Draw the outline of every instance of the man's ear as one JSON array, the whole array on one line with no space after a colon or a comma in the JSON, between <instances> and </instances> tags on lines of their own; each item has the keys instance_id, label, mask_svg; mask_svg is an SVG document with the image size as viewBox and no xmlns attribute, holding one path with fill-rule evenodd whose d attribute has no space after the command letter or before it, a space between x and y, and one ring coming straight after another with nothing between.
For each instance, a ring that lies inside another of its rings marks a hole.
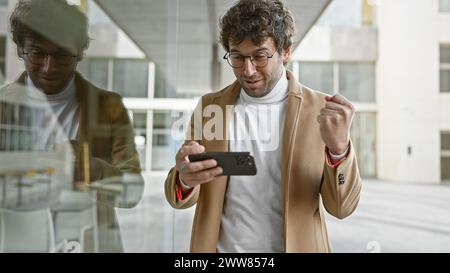
<instances>
[{"instance_id":1,"label":"man's ear","mask_svg":"<svg viewBox=\"0 0 450 273\"><path fill-rule=\"evenodd\" d=\"M23 48L21 47L17 47L16 50L17 50L17 54L19 58L23 58Z\"/></svg>"},{"instance_id":2,"label":"man's ear","mask_svg":"<svg viewBox=\"0 0 450 273\"><path fill-rule=\"evenodd\" d=\"M282 53L283 63L284 64L286 65L289 61L292 51L292 47L287 47L289 48L284 49Z\"/></svg>"}]
</instances>

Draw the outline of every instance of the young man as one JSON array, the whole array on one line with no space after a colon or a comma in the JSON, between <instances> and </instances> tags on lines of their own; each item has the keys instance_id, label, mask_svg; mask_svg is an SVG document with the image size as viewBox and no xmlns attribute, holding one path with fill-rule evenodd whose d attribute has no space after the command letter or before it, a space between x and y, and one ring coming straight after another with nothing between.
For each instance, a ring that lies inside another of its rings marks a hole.
<instances>
[{"instance_id":1,"label":"young man","mask_svg":"<svg viewBox=\"0 0 450 273\"><path fill-rule=\"evenodd\" d=\"M187 140L177 153L175 167L171 169L165 183L166 199L175 208L186 208L197 204L192 231L191 252L331 252L324 220L322 204L329 213L340 219L349 215L356 209L361 189L361 183L355 153L349 137L349 132L354 112L353 105L340 95L330 96L310 89L297 83L294 77L284 66L290 58L294 28L294 20L291 13L280 0L241 0L228 10L222 19L220 37L222 45L227 52L225 56L236 77L236 81L221 91L203 96L196 111L215 105L221 108L224 114L223 129L223 139L211 138L204 135L209 121L214 118L209 114L199 118L193 114ZM222 170L215 160L189 162L188 155L201 153L207 151L249 151L255 158L258 171L257 176L221 176ZM269 137L276 145L267 145L265 134L253 134L256 138L235 138L236 133L259 124L267 124ZM271 109L268 116L259 114L264 107ZM232 112L225 109L230 105L234 106Z\"/></svg>"},{"instance_id":2,"label":"young man","mask_svg":"<svg viewBox=\"0 0 450 273\"><path fill-rule=\"evenodd\" d=\"M5 101L14 96L19 96L21 86L23 99L43 98L50 106L65 134L65 139L74 146L75 183L81 181L89 183L108 178L120 186L123 177L133 177L133 190L123 191L129 194L120 201L128 200L119 204L117 197L115 203L105 207L99 202L99 220L113 221L104 229L107 234L114 233L118 235L118 231L107 230L111 227L117 227L113 205L124 207L133 207L139 202L143 188L139 158L135 147L133 130L126 110L119 94L99 89L81 76L76 70L77 66L89 44L87 17L75 6L70 5L64 0L20 0L10 16L10 26L13 39L17 47L17 54L24 64L25 70L16 82L4 87L0 92L0 100ZM112 242L110 236L100 232L100 251L121 251L120 238L116 237ZM101 187L95 187L98 191L96 196L100 198L110 200L110 193L102 192ZM50 138L44 141L48 147L54 144Z\"/></svg>"}]
</instances>

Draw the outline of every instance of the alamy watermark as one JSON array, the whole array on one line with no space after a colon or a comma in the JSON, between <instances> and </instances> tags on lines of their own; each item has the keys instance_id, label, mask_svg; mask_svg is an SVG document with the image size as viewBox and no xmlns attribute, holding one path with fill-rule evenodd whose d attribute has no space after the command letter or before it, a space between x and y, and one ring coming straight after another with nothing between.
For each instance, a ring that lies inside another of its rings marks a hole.
<instances>
[{"instance_id":1,"label":"alamy watermark","mask_svg":"<svg viewBox=\"0 0 450 273\"><path fill-rule=\"evenodd\" d=\"M274 151L279 147L282 130L281 126L282 122L281 117L282 109L280 104L274 104L228 105L224 109L218 105L212 104L203 108L197 107L192 113L184 112L172 112L172 117L176 120L172 123L171 130L172 137L175 141L188 140L205 140L209 141L218 140L247 141L257 141L261 150L266 151Z\"/></svg>"}]
</instances>

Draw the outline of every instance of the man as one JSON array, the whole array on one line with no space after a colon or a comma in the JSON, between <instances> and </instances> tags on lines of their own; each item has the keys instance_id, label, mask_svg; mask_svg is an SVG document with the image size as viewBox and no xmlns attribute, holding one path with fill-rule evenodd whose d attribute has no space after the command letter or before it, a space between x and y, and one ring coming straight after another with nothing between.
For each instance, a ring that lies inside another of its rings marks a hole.
<instances>
[{"instance_id":1,"label":"man","mask_svg":"<svg viewBox=\"0 0 450 273\"><path fill-rule=\"evenodd\" d=\"M143 183L138 155L135 147L133 130L126 110L119 94L98 89L76 72L76 68L89 44L87 17L75 6L70 5L64 0L20 0L11 15L10 20L11 33L17 48L17 54L24 63L25 70L16 82L3 88L0 93L3 101L18 94L17 86L24 86L24 98L44 97L50 106L66 136L66 140L73 145L75 166L75 189L82 184L91 183L91 187L97 190L96 196L109 204L99 203L99 220L108 222L104 232L111 232L109 227L117 227L113 205L124 207L134 207L141 198ZM117 242L111 241L100 233L100 243L104 242L107 246L100 245L100 251L120 251L120 248L111 247L116 243L120 245L118 229L114 235ZM94 181L107 181L119 186L114 193L102 190L102 184ZM124 180L131 178L134 190L125 189ZM108 202L115 197L114 205ZM46 143L50 145L60 143Z\"/></svg>"},{"instance_id":2,"label":"man","mask_svg":"<svg viewBox=\"0 0 450 273\"><path fill-rule=\"evenodd\" d=\"M168 202L175 208L186 208L197 204L193 225L190 250L196 252L331 252L324 220L322 204L329 213L341 219L351 214L357 206L361 189L361 183L355 153L349 137L349 132L355 108L341 95L330 96L310 89L296 82L293 75L283 67L290 58L294 28L294 19L281 0L240 0L221 19L220 41L227 53L224 57L230 63L237 80L221 91L203 96L192 118L186 141L176 155L176 166L171 169L165 182L165 191ZM222 170L215 160L189 162L188 155L202 153L206 151L249 151L255 158L258 174L254 176L221 176ZM223 111L225 119L222 126L224 138L218 139L203 134L212 127L209 123L213 117L208 113L198 118L197 111L207 108L217 104ZM234 137L243 127L269 123L271 139L279 140L274 149L264 138L244 139ZM275 105L268 118L258 114L258 108ZM230 104L234 106L233 111L228 111ZM271 116L280 117L272 120Z\"/></svg>"}]
</instances>

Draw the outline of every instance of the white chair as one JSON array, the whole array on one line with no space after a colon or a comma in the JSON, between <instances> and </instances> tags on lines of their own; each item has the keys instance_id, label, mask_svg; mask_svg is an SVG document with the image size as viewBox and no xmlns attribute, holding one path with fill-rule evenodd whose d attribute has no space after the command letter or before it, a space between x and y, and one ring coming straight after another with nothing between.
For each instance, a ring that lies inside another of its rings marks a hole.
<instances>
[{"instance_id":1,"label":"white chair","mask_svg":"<svg viewBox=\"0 0 450 273\"><path fill-rule=\"evenodd\" d=\"M67 190L62 190L59 196L57 204L51 208L54 217L56 240L57 242L65 240L76 240L80 243L82 252L85 252L87 242L92 243L93 252L98 252L98 235L97 212L97 207L95 202L91 198L88 193L84 192ZM90 231L92 231L92 235L90 240L86 238Z\"/></svg>"},{"instance_id":2,"label":"white chair","mask_svg":"<svg viewBox=\"0 0 450 273\"><path fill-rule=\"evenodd\" d=\"M55 237L52 217L49 208L39 210L29 211L14 211L0 208L0 252L57 252L61 250L65 242L63 242L59 245L55 245Z\"/></svg>"}]
</instances>

